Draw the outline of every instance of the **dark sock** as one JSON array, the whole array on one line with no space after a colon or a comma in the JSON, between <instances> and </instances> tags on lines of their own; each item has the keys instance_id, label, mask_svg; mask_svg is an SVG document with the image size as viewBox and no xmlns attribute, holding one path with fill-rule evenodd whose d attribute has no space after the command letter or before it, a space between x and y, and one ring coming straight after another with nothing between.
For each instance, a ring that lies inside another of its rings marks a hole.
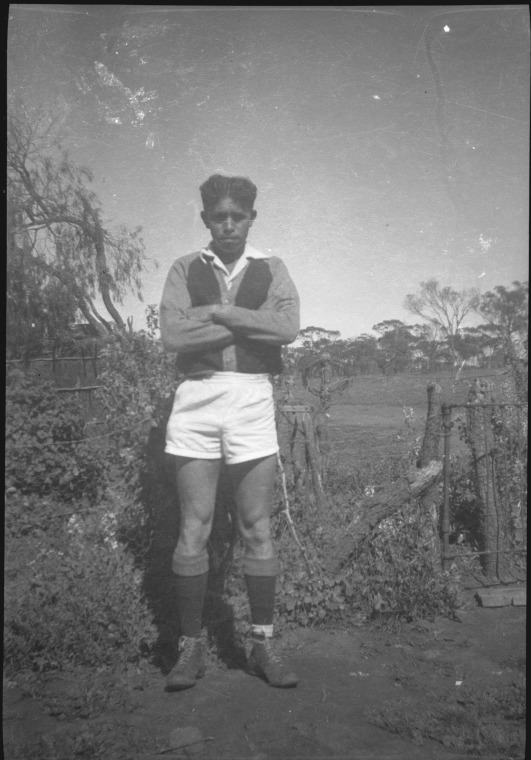
<instances>
[{"instance_id":1,"label":"dark sock","mask_svg":"<svg viewBox=\"0 0 531 760\"><path fill-rule=\"evenodd\" d=\"M174 575L174 586L176 597L179 619L180 635L188 637L198 638L201 633L201 628L203 608L207 584L208 572L200 575L190 576Z\"/></svg>"},{"instance_id":2,"label":"dark sock","mask_svg":"<svg viewBox=\"0 0 531 760\"><path fill-rule=\"evenodd\" d=\"M252 620L253 625L272 625L273 621L275 601L276 575L268 576L244 575L247 588Z\"/></svg>"}]
</instances>

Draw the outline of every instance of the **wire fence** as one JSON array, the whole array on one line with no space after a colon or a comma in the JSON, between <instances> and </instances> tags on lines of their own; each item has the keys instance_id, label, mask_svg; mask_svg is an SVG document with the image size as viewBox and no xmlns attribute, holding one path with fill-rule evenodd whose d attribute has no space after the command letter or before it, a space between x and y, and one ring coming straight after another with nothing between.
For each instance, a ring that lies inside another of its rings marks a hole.
<instances>
[{"instance_id":1,"label":"wire fence","mask_svg":"<svg viewBox=\"0 0 531 760\"><path fill-rule=\"evenodd\" d=\"M527 553L527 457L528 453L527 404L482 402L477 399L471 404L442 404L442 417L444 444L443 471L443 498L441 523L443 568L453 561L462 561L471 556L480 559L481 570L486 577L502 581L514 579L522 580L522 573L526 574L524 561ZM451 431L458 428L461 440L467 445L470 478L475 495L475 522L466 536L454 527L461 517L451 501L452 485L452 450L456 443ZM453 547L450 542L453 533Z\"/></svg>"}]
</instances>

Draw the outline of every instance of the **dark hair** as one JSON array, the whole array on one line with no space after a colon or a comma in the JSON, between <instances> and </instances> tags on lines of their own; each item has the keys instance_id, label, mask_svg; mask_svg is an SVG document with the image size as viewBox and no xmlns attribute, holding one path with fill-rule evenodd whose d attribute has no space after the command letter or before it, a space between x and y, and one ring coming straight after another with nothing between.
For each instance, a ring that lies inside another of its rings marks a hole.
<instances>
[{"instance_id":1,"label":"dark hair","mask_svg":"<svg viewBox=\"0 0 531 760\"><path fill-rule=\"evenodd\" d=\"M224 198L230 198L237 202L245 209L252 210L257 194L257 187L247 178L238 176L228 177L217 174L207 179L200 187L200 192L205 212L211 210L218 202Z\"/></svg>"}]
</instances>

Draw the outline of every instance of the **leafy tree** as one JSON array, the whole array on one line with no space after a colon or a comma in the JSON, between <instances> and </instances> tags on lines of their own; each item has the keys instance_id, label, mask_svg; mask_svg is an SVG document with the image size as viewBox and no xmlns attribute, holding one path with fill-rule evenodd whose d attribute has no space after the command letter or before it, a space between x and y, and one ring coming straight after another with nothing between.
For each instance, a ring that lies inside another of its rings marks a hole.
<instances>
[{"instance_id":1,"label":"leafy tree","mask_svg":"<svg viewBox=\"0 0 531 760\"><path fill-rule=\"evenodd\" d=\"M362 374L367 374L373 372L377 369L377 341L374 336L367 334L362 334L354 339L346 341L341 356L348 364L352 373L357 375Z\"/></svg>"},{"instance_id":2,"label":"leafy tree","mask_svg":"<svg viewBox=\"0 0 531 760\"><path fill-rule=\"evenodd\" d=\"M421 282L419 292L415 294L408 294L403 305L409 312L424 319L436 328L447 344L454 364L457 363L458 356L457 345L457 336L464 319L477 308L479 301L479 292L475 289L457 291L448 286L444 287L440 286L437 280L431 279L426 282Z\"/></svg>"},{"instance_id":3,"label":"leafy tree","mask_svg":"<svg viewBox=\"0 0 531 760\"><path fill-rule=\"evenodd\" d=\"M503 286L496 286L493 292L488 292L482 295L477 308L477 312L488 321L477 328L497 340L499 346L507 351L511 346L516 350L527 351L528 347L528 282L521 283L515 280L512 289L508 289Z\"/></svg>"},{"instance_id":4,"label":"leafy tree","mask_svg":"<svg viewBox=\"0 0 531 760\"><path fill-rule=\"evenodd\" d=\"M380 333L380 336L377 341L378 345L378 362L384 373L385 374L394 373L405 370L410 363L413 337L409 327L399 320L386 320L372 327L375 332Z\"/></svg>"},{"instance_id":5,"label":"leafy tree","mask_svg":"<svg viewBox=\"0 0 531 760\"><path fill-rule=\"evenodd\" d=\"M502 349L506 363L511 366L515 379L519 399L524 402L527 398L528 321L529 308L528 299L528 282L514 281L512 289L508 289L503 286L496 286L493 292L488 292L483 295L477 307L477 312L486 319L486 323L480 325L478 329L491 339L493 346Z\"/></svg>"},{"instance_id":6,"label":"leafy tree","mask_svg":"<svg viewBox=\"0 0 531 760\"><path fill-rule=\"evenodd\" d=\"M475 356L479 356L483 354L483 350L487 344L484 335L476 328L469 327L462 328L456 336L455 345L457 351L461 359L465 361Z\"/></svg>"},{"instance_id":7,"label":"leafy tree","mask_svg":"<svg viewBox=\"0 0 531 760\"><path fill-rule=\"evenodd\" d=\"M340 337L340 332L338 331L330 330L312 325L302 329L299 333L298 338L302 340L303 347L308 350L314 352L323 348Z\"/></svg>"},{"instance_id":8,"label":"leafy tree","mask_svg":"<svg viewBox=\"0 0 531 760\"><path fill-rule=\"evenodd\" d=\"M413 357L421 360L424 366L424 370L432 368L436 360L440 347L440 341L438 338L438 330L431 324L415 324L410 327L410 331L412 336L412 344L411 349Z\"/></svg>"},{"instance_id":9,"label":"leafy tree","mask_svg":"<svg viewBox=\"0 0 531 760\"><path fill-rule=\"evenodd\" d=\"M72 321L78 311L99 336L109 334L113 325L123 330L125 325L116 307L127 291L136 292L141 300L141 274L146 264L140 226L131 231L123 227L112 233L104 226L101 204L89 185L93 176L88 168L75 165L61 145L54 120L42 112L30 116L22 104L12 102L8 116L7 175L8 228L7 247L8 301L7 330L23 341L32 330L48 335L56 333L59 325ZM101 297L110 320L100 316L92 301L97 295Z\"/></svg>"}]
</instances>

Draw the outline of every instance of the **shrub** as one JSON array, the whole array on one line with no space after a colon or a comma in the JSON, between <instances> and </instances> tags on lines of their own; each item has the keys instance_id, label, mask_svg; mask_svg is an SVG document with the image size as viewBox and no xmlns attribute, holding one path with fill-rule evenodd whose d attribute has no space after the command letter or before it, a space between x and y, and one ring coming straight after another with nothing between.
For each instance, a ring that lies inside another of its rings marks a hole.
<instances>
[{"instance_id":1,"label":"shrub","mask_svg":"<svg viewBox=\"0 0 531 760\"><path fill-rule=\"evenodd\" d=\"M4 627L4 656L8 671L61 669L76 665L94 668L108 665L118 666L137 661L149 651L155 639L155 630L141 591L141 575L123 548L102 527L101 513L82 519L77 515L74 522L63 521L57 526L50 526L46 532L33 532L22 537L11 534L6 538L6 581Z\"/></svg>"},{"instance_id":2,"label":"shrub","mask_svg":"<svg viewBox=\"0 0 531 760\"><path fill-rule=\"evenodd\" d=\"M118 334L101 353L101 370L99 376L102 388L98 395L98 400L104 412L108 428L112 435L113 448L111 455L122 483L133 498L138 498L142 485L142 474L146 467L147 445L151 428L164 428L170 412L177 381L175 369L175 357L165 352L160 341L156 340L154 334L142 331L134 334Z\"/></svg>"},{"instance_id":3,"label":"shrub","mask_svg":"<svg viewBox=\"0 0 531 760\"><path fill-rule=\"evenodd\" d=\"M8 379L6 398L6 485L25 494L52 494L65 503L81 496L90 503L95 503L104 485L105 459L93 441L87 438L82 409L79 402L65 394L59 395L52 382L40 382L20 372L14 372Z\"/></svg>"},{"instance_id":4,"label":"shrub","mask_svg":"<svg viewBox=\"0 0 531 760\"><path fill-rule=\"evenodd\" d=\"M450 614L454 604L454 597L450 587L451 573L442 572L439 556L434 556L431 545L422 545L422 516L418 507L413 502L382 522L361 548L356 559L356 567L361 577L359 593L375 619L387 619L391 617L409 622L421 619L430 619L439 614Z\"/></svg>"},{"instance_id":5,"label":"shrub","mask_svg":"<svg viewBox=\"0 0 531 760\"><path fill-rule=\"evenodd\" d=\"M165 352L161 343L155 336L154 312L148 315L149 332L117 334L101 353L99 378L102 388L98 395L98 401L103 411L110 436L109 459L117 492L121 498L116 498L117 514L117 532L121 541L134 555L137 566L145 568L154 526L160 519L159 513L168 493L165 469L164 432L172 404L177 381L174 356Z\"/></svg>"},{"instance_id":6,"label":"shrub","mask_svg":"<svg viewBox=\"0 0 531 760\"><path fill-rule=\"evenodd\" d=\"M355 502L375 484L394 481L403 471L403 461L383 460L358 469L332 468L329 473L328 504L324 515L306 506L303 499L292 485L289 490L290 511L305 557L297 546L287 524L281 490L277 489L272 527L281 567L277 585L276 622L279 628L336 624L355 613L371 619L410 621L431 618L438 614L450 614L456 603L451 590L452 572L442 572L439 555L435 556L430 546L422 546L423 513L416 503L412 503L378 525L353 556L333 575L325 570L356 511ZM226 584L226 602L232 606L236 631L240 634L248 627L249 615L238 552Z\"/></svg>"}]
</instances>

